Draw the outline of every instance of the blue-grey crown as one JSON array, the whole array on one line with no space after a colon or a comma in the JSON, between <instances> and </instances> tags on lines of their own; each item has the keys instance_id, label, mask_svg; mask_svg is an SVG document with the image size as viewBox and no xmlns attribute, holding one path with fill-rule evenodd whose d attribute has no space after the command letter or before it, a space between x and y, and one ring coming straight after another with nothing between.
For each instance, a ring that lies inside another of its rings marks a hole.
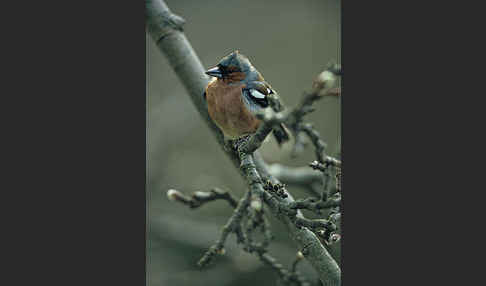
<instances>
[{"instance_id":1,"label":"blue-grey crown","mask_svg":"<svg viewBox=\"0 0 486 286\"><path fill-rule=\"evenodd\" d=\"M237 50L222 58L219 64L224 67L234 66L239 68L242 72L246 72L251 70L252 66L250 62L247 57L242 54Z\"/></svg>"}]
</instances>

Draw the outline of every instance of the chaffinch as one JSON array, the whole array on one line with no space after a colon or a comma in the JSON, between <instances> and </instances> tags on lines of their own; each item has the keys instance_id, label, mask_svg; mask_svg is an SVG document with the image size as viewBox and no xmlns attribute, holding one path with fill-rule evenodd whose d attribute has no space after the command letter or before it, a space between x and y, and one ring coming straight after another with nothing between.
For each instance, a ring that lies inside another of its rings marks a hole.
<instances>
[{"instance_id":1,"label":"chaffinch","mask_svg":"<svg viewBox=\"0 0 486 286\"><path fill-rule=\"evenodd\" d=\"M214 77L207 86L203 96L207 100L208 112L211 118L224 134L226 140L234 140L254 133L262 122L254 115L259 111L270 106L274 111L279 112L283 110L283 106L278 96L272 88L264 79L260 73L255 69L246 56L242 54L237 50L221 59L219 63L214 67L206 71L206 74ZM278 125L280 126L274 127L273 134L279 145L289 140L289 136L283 124ZM274 99L270 105L268 97L271 95Z\"/></svg>"}]
</instances>

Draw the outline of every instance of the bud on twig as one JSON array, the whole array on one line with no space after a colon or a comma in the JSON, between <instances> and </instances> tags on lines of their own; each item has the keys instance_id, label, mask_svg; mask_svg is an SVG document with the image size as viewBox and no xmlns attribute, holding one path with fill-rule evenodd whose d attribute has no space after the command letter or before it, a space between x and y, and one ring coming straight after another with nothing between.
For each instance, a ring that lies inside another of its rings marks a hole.
<instances>
[{"instance_id":1,"label":"bud on twig","mask_svg":"<svg viewBox=\"0 0 486 286\"><path fill-rule=\"evenodd\" d=\"M340 234L336 233L332 233L329 238L328 245L331 245L335 243L339 242L341 237Z\"/></svg>"},{"instance_id":2,"label":"bud on twig","mask_svg":"<svg viewBox=\"0 0 486 286\"><path fill-rule=\"evenodd\" d=\"M331 92L335 86L336 80L337 80L336 75L331 72L327 70L321 72L314 80L313 84L313 88L319 90L318 96L336 95L336 92Z\"/></svg>"},{"instance_id":3,"label":"bud on twig","mask_svg":"<svg viewBox=\"0 0 486 286\"><path fill-rule=\"evenodd\" d=\"M174 201L179 200L177 199L183 195L178 191L173 189L169 189L167 192L167 196L170 201Z\"/></svg>"},{"instance_id":4,"label":"bud on twig","mask_svg":"<svg viewBox=\"0 0 486 286\"><path fill-rule=\"evenodd\" d=\"M216 249L216 253L219 255L224 255L226 252L224 248L222 248L217 250Z\"/></svg>"},{"instance_id":5,"label":"bud on twig","mask_svg":"<svg viewBox=\"0 0 486 286\"><path fill-rule=\"evenodd\" d=\"M297 254L297 259L300 259L298 260L303 259L304 259L304 256L302 252L300 251L298 251Z\"/></svg>"},{"instance_id":6,"label":"bud on twig","mask_svg":"<svg viewBox=\"0 0 486 286\"><path fill-rule=\"evenodd\" d=\"M255 211L260 212L262 209L262 203L260 199L259 198L255 198L251 200L250 207L254 209Z\"/></svg>"}]
</instances>

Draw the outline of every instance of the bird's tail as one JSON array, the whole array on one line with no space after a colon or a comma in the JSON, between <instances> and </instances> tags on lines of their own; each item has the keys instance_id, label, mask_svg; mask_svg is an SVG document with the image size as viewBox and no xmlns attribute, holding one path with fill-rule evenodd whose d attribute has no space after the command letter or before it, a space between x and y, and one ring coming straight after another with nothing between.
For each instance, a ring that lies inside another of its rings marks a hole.
<instances>
[{"instance_id":1,"label":"bird's tail","mask_svg":"<svg viewBox=\"0 0 486 286\"><path fill-rule=\"evenodd\" d=\"M274 126L273 134L275 138L279 145L280 146L284 143L288 141L290 139L289 134L284 124L282 122L279 126L275 127Z\"/></svg>"}]
</instances>

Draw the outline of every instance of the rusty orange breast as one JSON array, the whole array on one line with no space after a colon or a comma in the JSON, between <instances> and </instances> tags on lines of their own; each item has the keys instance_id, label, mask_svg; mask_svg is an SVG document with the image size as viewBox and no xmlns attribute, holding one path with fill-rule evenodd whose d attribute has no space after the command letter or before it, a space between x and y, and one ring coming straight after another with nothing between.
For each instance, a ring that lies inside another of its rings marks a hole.
<instances>
[{"instance_id":1,"label":"rusty orange breast","mask_svg":"<svg viewBox=\"0 0 486 286\"><path fill-rule=\"evenodd\" d=\"M244 135L250 134L255 132L261 122L246 108L242 98L242 89L246 86L243 84L235 84L229 85L224 81L219 79L215 79L209 83L206 89L206 98L208 106L208 112L210 117L228 138L235 139Z\"/></svg>"}]
</instances>

